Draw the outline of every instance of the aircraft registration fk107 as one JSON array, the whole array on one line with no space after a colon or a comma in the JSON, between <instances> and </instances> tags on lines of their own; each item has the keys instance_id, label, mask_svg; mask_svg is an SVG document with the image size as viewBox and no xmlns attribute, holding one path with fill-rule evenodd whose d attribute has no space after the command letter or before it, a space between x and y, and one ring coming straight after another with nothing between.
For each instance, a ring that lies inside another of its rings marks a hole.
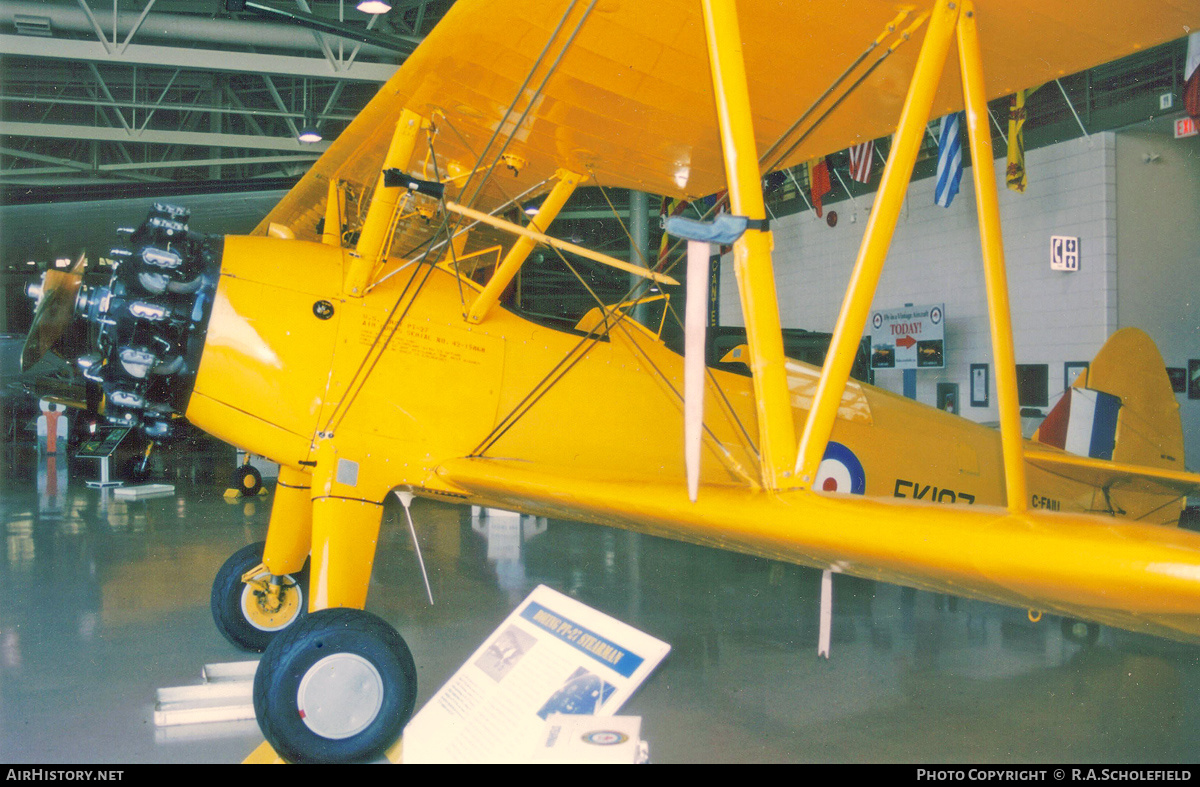
<instances>
[{"instance_id":1,"label":"aircraft registration fk107","mask_svg":"<svg viewBox=\"0 0 1200 787\"><path fill-rule=\"evenodd\" d=\"M220 438L282 465L265 545L247 546L222 567L212 594L217 625L236 644L265 651L255 684L255 708L269 744L288 760L346 761L374 758L397 738L416 701L414 659L392 627L363 611L384 499L394 492L584 520L926 589L1035 609L1190 641L1200 640L1200 536L1176 527L1184 498L1200 481L1185 468L1178 407L1153 342L1135 329L1116 333L1031 443L1020 435L1013 346L993 167L973 166L1001 416L999 432L848 379L928 119L964 108L973 161L993 162L986 101L1185 35L1200 26L1200 5L1168 0L946 0L773 3L725 0L529 0L501 3L461 0L251 237L206 237L189 230L187 213L159 205L136 231L108 287L47 286L38 313L61 314L64 298L93 330L92 351L78 360L111 419L166 433L176 413ZM552 238L549 226L578 183L692 198L728 190L727 216L672 228L708 267L708 239L731 244L746 328L750 378L706 368L694 349L680 357L629 314L653 281L672 282L671 272L623 262ZM895 135L823 370L784 358L762 184L763 174L890 133ZM642 282L619 304L600 304L571 331L535 324L504 304L514 276L537 245L627 270ZM71 332L49 316L31 330L30 358ZM502 217L541 198L528 227Z\"/></svg>"}]
</instances>

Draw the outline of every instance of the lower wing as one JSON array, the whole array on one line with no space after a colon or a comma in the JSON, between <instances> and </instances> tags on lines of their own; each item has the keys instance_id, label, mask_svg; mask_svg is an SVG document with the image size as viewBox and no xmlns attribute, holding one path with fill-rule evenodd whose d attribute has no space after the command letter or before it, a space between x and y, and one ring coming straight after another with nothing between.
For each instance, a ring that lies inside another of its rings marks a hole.
<instances>
[{"instance_id":1,"label":"lower wing","mask_svg":"<svg viewBox=\"0 0 1200 787\"><path fill-rule=\"evenodd\" d=\"M740 488L704 486L695 505L681 486L620 479L567 475L524 462L463 458L442 463L439 476L473 496L501 507L621 527L650 534L946 593L1060 614L1185 641L1200 641L1200 534L1167 526L1142 524L1107 517L1036 511L1014 514L999 508L936 505L805 492L767 493Z\"/></svg>"}]
</instances>

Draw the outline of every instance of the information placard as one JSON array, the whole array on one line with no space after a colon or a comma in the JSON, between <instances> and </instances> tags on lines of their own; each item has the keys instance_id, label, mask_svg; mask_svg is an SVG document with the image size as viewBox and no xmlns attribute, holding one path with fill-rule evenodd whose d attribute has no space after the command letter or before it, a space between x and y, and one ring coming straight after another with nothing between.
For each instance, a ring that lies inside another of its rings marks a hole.
<instances>
[{"instance_id":1,"label":"information placard","mask_svg":"<svg viewBox=\"0 0 1200 787\"><path fill-rule=\"evenodd\" d=\"M76 456L82 458L107 458L111 456L130 431L130 427L103 425L98 425L95 430L81 445Z\"/></svg>"},{"instance_id":2,"label":"information placard","mask_svg":"<svg viewBox=\"0 0 1200 787\"><path fill-rule=\"evenodd\" d=\"M403 735L403 759L405 763L508 763L528 761L541 743L547 720L554 713L612 716L669 652L670 645L545 586L538 586L410 721Z\"/></svg>"},{"instance_id":3,"label":"information placard","mask_svg":"<svg viewBox=\"0 0 1200 787\"><path fill-rule=\"evenodd\" d=\"M944 303L874 310L871 315L871 369L897 369L942 368L944 364Z\"/></svg>"}]
</instances>

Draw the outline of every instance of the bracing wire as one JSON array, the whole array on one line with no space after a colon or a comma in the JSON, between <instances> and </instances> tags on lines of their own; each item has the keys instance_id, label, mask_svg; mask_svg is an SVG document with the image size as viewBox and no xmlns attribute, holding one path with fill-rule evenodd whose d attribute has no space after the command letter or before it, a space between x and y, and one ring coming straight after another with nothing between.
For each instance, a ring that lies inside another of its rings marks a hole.
<instances>
[{"instance_id":1,"label":"bracing wire","mask_svg":"<svg viewBox=\"0 0 1200 787\"><path fill-rule=\"evenodd\" d=\"M327 434L341 422L382 356L380 341L385 349L400 326L437 263L436 259L429 263L420 282L403 310L393 324L393 318L418 275L419 267L407 282L350 381L346 394L332 412L324 430ZM487 152L503 127L577 4L578 0L573 1L561 18L505 113L462 189L464 194L475 176ZM579 21L564 43L514 127L519 128L589 16L597 0L591 0ZM468 202L473 203L490 177L512 138L510 134L503 144ZM452 246L449 224L449 213L443 210L442 224L430 237L435 237L446 231L448 241L437 248ZM428 262L434 248L425 251L422 261Z\"/></svg>"}]
</instances>

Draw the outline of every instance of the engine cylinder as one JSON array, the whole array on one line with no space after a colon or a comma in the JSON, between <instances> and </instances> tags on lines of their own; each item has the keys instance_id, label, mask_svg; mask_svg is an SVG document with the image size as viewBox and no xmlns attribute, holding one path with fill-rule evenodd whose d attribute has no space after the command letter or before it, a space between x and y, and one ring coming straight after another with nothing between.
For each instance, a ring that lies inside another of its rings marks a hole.
<instances>
[{"instance_id":1,"label":"engine cylinder","mask_svg":"<svg viewBox=\"0 0 1200 787\"><path fill-rule=\"evenodd\" d=\"M87 322L91 352L77 361L85 377L100 385L103 391L102 412L110 422L139 427L148 435L158 439L171 434L173 422L186 408L194 383L219 273L223 238L195 233L188 227L189 211L173 206L156 203L143 223L133 230L126 230L128 247L116 249L109 255L118 262L106 286L82 286L75 304L76 316Z\"/></svg>"}]
</instances>

